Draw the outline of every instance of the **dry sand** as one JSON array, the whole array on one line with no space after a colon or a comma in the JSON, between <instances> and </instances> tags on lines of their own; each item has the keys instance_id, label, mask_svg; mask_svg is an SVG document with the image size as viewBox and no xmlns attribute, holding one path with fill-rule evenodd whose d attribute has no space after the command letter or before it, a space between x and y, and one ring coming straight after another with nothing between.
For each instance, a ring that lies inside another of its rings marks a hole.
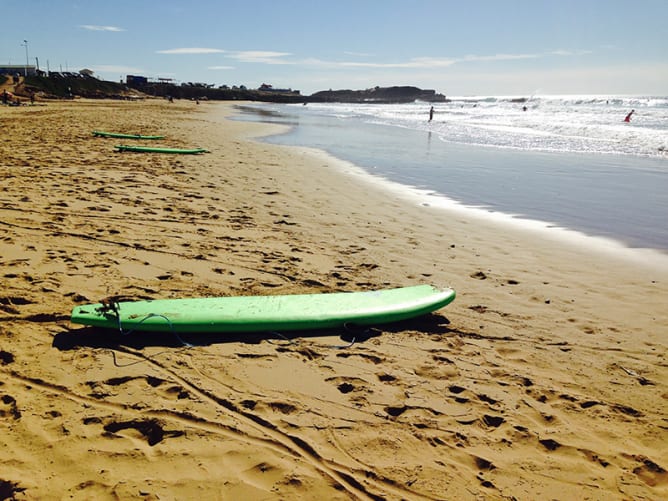
<instances>
[{"instance_id":1,"label":"dry sand","mask_svg":"<svg viewBox=\"0 0 668 501\"><path fill-rule=\"evenodd\" d=\"M249 141L268 127L224 120L231 107L221 103L79 101L0 110L0 450L0 499L384 499L654 499L668 498L668 306L668 272L657 263L643 264L538 234L485 221L463 212L446 213L398 199L340 171L334 160L308 152ZM419 283L453 286L459 293L456 301L436 314L374 331L348 349L337 336L304 335L289 342L273 336L188 338L198 346L185 348L169 334L124 336L74 325L68 321L71 307L118 294L132 299L362 290ZM112 146L122 141L92 137L93 130L167 135L160 145L210 148L211 154L192 156L116 153Z\"/></svg>"}]
</instances>

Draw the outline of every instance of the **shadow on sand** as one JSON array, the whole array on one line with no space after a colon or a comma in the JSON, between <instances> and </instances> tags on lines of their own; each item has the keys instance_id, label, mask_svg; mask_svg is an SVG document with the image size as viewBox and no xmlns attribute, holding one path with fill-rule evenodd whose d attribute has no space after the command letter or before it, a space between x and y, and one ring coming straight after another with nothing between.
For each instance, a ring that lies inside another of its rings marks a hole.
<instances>
[{"instance_id":1,"label":"shadow on sand","mask_svg":"<svg viewBox=\"0 0 668 501\"><path fill-rule=\"evenodd\" d=\"M152 332L132 332L128 334L122 334L118 330L93 327L68 328L54 336L52 346L62 351L72 350L83 347L112 349L121 346L137 349L149 347L181 348L185 346L207 346L226 343L258 344L264 341L288 341L301 338L338 337L345 343L362 343L373 337L377 337L384 333L388 334L409 331L424 334L445 334L453 332L446 326L450 323L447 318L438 314L432 314L414 319L383 325L382 329L373 327L350 327L345 329L281 332L243 333L194 333Z\"/></svg>"}]
</instances>

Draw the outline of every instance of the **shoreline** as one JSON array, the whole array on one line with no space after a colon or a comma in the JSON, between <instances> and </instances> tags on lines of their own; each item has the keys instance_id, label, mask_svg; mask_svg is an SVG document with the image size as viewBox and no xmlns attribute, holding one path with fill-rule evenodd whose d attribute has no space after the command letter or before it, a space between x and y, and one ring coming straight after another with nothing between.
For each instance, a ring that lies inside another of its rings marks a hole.
<instances>
[{"instance_id":1,"label":"shoreline","mask_svg":"<svg viewBox=\"0 0 668 501\"><path fill-rule=\"evenodd\" d=\"M304 110L300 107L259 105L257 114L252 113L252 107L245 107L239 119L299 124L291 132L266 139L271 144L310 145L362 166L367 171L405 185L430 189L465 205L544 222L549 225L565 227L591 235L620 241L625 246L635 248L654 248L664 252L668 251L668 233L663 222L663 212L668 201L660 188L666 159L643 157L637 158L599 153L542 151L464 144L459 141L466 128L458 124L476 121L475 112L467 118L458 116L456 110L444 110L441 119L428 125L416 119L417 107L371 107L360 110L361 118L357 118L350 107ZM544 112L530 114L536 128L542 123ZM494 108L500 121L509 112ZM332 118L339 110L343 118ZM405 115L406 125L399 118Z\"/></svg>"},{"instance_id":2,"label":"shoreline","mask_svg":"<svg viewBox=\"0 0 668 501\"><path fill-rule=\"evenodd\" d=\"M374 174L367 169L324 150L313 147L289 145L267 141L266 139L283 133L289 129L287 125L236 119L233 112L230 119L244 123L252 123L269 128L253 137L264 143L300 150L318 159L345 175L359 180L373 190L383 192L388 196L401 198L409 205L419 210L433 210L435 217L447 218L459 214L482 223L507 227L509 230L545 238L560 244L588 248L594 253L604 255L647 268L658 268L663 271L668 271L668 250L645 247L633 247L615 238L588 234L583 231L561 226L552 222L535 219L522 215L509 213L483 206L470 205L453 199L448 196L429 189L415 187L392 180L380 174ZM239 105L232 105L233 110Z\"/></svg>"},{"instance_id":3,"label":"shoreline","mask_svg":"<svg viewBox=\"0 0 668 501\"><path fill-rule=\"evenodd\" d=\"M302 149L315 157L321 157L344 175L360 180L372 189L380 190L390 196L398 197L418 211L432 212L437 217L445 219L461 214L468 219L479 221L485 225L501 226L519 234L536 237L542 237L562 245L588 249L591 253L603 255L642 267L658 269L668 272L668 251L652 248L632 247L614 238L590 235L578 230L560 226L550 222L530 218L526 216L507 213L481 206L470 205L454 200L447 196L425 189L402 184L369 172L353 163L316 148L297 146L288 146L288 148Z\"/></svg>"},{"instance_id":4,"label":"shoreline","mask_svg":"<svg viewBox=\"0 0 668 501\"><path fill-rule=\"evenodd\" d=\"M458 210L445 216L342 174L339 162L299 148L272 145L250 139L274 130L271 126L229 120L234 106L219 103L113 102L82 101L0 114L8 132L0 148L3 191L0 195L0 308L2 445L12 456L1 461L0 480L14 484L17 499L60 497L184 498L201 497L343 499L375 497L423 499L534 498L658 499L668 495L666 361L668 272L508 228ZM419 320L384 327L345 350L331 349L341 342L333 332L285 340L271 337L197 337L194 348L184 348L170 336L128 336L69 324L71 307L117 294L135 299L365 290L418 283L453 286L459 297L446 308ZM177 156L114 153L114 141L91 137L94 129L168 136L164 146L208 148L210 154Z\"/></svg>"}]
</instances>

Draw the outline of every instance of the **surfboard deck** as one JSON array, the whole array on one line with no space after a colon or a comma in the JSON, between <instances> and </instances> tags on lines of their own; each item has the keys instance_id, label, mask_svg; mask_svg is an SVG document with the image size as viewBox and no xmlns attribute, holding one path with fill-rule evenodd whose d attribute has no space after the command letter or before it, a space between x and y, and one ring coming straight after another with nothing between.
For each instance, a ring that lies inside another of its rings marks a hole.
<instances>
[{"instance_id":1,"label":"surfboard deck","mask_svg":"<svg viewBox=\"0 0 668 501\"><path fill-rule=\"evenodd\" d=\"M208 152L208 150L201 148L186 149L176 148L155 147L151 147L128 145L118 145L114 147L119 151L142 152L167 153L174 154L198 154Z\"/></svg>"},{"instance_id":2,"label":"surfboard deck","mask_svg":"<svg viewBox=\"0 0 668 501\"><path fill-rule=\"evenodd\" d=\"M157 140L164 139L164 136L156 135L145 135L131 134L117 133L101 131L93 131L92 134L97 137L108 137L113 138L132 139L153 140Z\"/></svg>"},{"instance_id":3,"label":"surfboard deck","mask_svg":"<svg viewBox=\"0 0 668 501\"><path fill-rule=\"evenodd\" d=\"M73 323L97 327L154 332L200 333L263 332L277 330L285 331L338 328L349 324L363 326L376 325L404 320L430 313L447 305L455 299L455 290L448 288L441 289L430 285L419 285L408 287L360 292L263 296L248 296L153 300L115 303L111 305L99 303L77 306L72 310L71 319Z\"/></svg>"}]
</instances>

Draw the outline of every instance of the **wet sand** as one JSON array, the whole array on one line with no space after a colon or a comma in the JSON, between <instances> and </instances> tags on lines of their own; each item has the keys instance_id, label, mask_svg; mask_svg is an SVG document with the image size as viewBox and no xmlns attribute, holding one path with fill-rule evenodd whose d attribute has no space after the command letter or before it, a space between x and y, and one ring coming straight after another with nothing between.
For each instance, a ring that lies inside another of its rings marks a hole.
<instances>
[{"instance_id":1,"label":"wet sand","mask_svg":"<svg viewBox=\"0 0 668 501\"><path fill-rule=\"evenodd\" d=\"M291 499L661 499L668 496L668 367L666 361L668 274L664 260L634 259L456 211L448 213L391 196L356 176L341 175L347 167L322 154L250 141L274 126L227 121L230 104L150 101L138 102L82 101L0 109L3 137L0 149L0 440L0 492L21 499ZM189 348L170 335L123 335L70 324L71 307L115 295L133 299L367 290L420 283L452 286L459 293L455 302L433 315L359 334L351 348L333 332L251 336L189 336ZM92 137L91 130L166 135L160 146L208 148L210 154L181 156L114 152L118 140Z\"/></svg>"},{"instance_id":2,"label":"wet sand","mask_svg":"<svg viewBox=\"0 0 668 501\"><path fill-rule=\"evenodd\" d=\"M531 143L530 138L554 139L562 134L531 134L529 129L520 128L529 142L522 147L493 147L494 139L487 136L491 143L487 148L485 136L470 137L484 130L473 115L463 119L460 111L450 110L452 117L442 117L431 125L422 120L416 123L407 118L405 123L395 122L397 116L414 117L417 105L360 105L360 114L356 115L348 105L301 106L256 103L237 107L240 111L239 119L291 125L289 132L269 137L266 141L275 144L312 146L354 163L377 176L401 184L396 191L407 192L411 186L432 193L432 197L422 196L426 203L438 204L446 197L468 206L564 228L618 241L635 248L655 248L668 253L668 164L665 157L630 154L607 154L556 150L542 152L539 144ZM488 117L498 112L501 121L510 119L501 108L490 109ZM610 140L610 144L641 142L640 136L622 141ZM532 118L534 126L547 119L543 110L541 119ZM507 137L516 137L518 130L506 130ZM505 134L497 131L496 141Z\"/></svg>"}]
</instances>

